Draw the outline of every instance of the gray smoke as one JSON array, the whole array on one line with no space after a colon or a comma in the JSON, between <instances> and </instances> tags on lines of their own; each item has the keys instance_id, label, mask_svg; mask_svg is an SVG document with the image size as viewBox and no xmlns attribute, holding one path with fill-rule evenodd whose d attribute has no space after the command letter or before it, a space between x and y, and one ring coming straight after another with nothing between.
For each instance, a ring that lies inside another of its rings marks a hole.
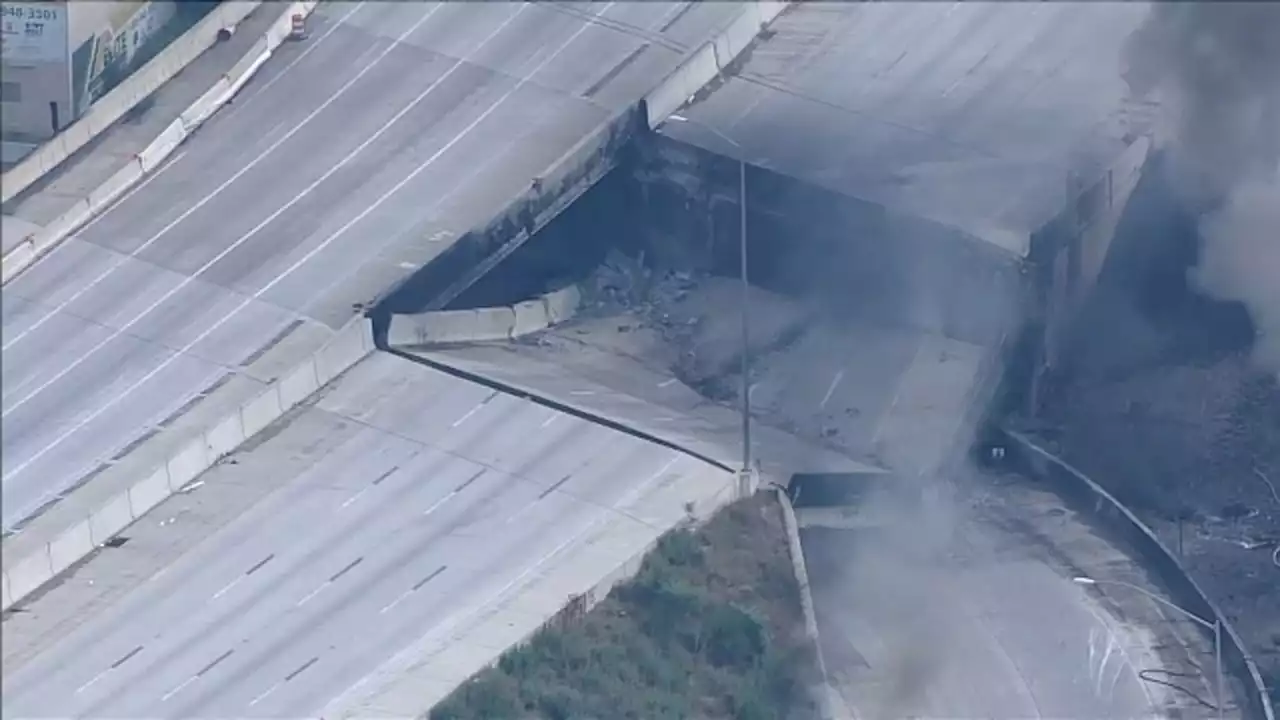
<instances>
[{"instance_id":1,"label":"gray smoke","mask_svg":"<svg viewBox=\"0 0 1280 720\"><path fill-rule=\"evenodd\" d=\"M1161 144L1169 153L1174 185L1194 206L1205 208L1199 226L1204 240L1200 266L1192 271L1192 280L1211 296L1244 302L1259 332L1258 360L1280 370L1280 29L1280 2L1163 2L1154 4L1145 23L1130 40L1126 78L1134 95L1157 98L1165 116Z\"/></svg>"}]
</instances>

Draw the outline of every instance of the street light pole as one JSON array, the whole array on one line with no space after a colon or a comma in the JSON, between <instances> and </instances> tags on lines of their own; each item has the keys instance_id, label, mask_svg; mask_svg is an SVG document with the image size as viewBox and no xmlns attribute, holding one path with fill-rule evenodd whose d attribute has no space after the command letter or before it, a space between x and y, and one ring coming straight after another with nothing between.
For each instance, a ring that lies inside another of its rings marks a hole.
<instances>
[{"instance_id":1,"label":"street light pole","mask_svg":"<svg viewBox=\"0 0 1280 720\"><path fill-rule=\"evenodd\" d=\"M679 123L692 122L703 127L736 149L739 156L739 168L740 244L739 251L740 255L741 317L741 387L742 463L739 473L739 479L744 488L749 485L752 471L750 381L751 367L750 350L749 313L748 238L747 219L748 212L746 188L747 163L742 158L742 145L713 127L674 113L668 119Z\"/></svg>"},{"instance_id":2,"label":"street light pole","mask_svg":"<svg viewBox=\"0 0 1280 720\"><path fill-rule=\"evenodd\" d=\"M740 239L741 315L741 345L742 447L742 474L749 476L751 469L751 431L750 374L751 370L750 355L749 310L748 248L747 221L748 217L746 187L746 160L739 160Z\"/></svg>"},{"instance_id":3,"label":"street light pole","mask_svg":"<svg viewBox=\"0 0 1280 720\"><path fill-rule=\"evenodd\" d=\"M1099 580L1082 576L1073 578L1074 583L1085 585L1113 585L1125 587L1144 595L1149 599L1184 616L1202 626L1212 630L1214 636L1216 713L1218 720L1224 719L1225 693L1222 654L1222 620L1216 614L1213 621L1207 620L1135 584L1117 580Z\"/></svg>"}]
</instances>

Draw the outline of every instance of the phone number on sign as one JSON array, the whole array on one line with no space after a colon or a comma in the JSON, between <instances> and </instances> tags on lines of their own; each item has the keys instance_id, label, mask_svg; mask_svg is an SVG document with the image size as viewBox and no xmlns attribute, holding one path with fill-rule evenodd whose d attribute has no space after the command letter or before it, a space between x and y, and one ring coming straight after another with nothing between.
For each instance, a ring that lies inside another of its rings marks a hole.
<instances>
[{"instance_id":1,"label":"phone number on sign","mask_svg":"<svg viewBox=\"0 0 1280 720\"><path fill-rule=\"evenodd\" d=\"M6 4L0 7L0 13L6 19L26 21L56 21L59 16L59 11L55 9L28 5L20 6Z\"/></svg>"}]
</instances>

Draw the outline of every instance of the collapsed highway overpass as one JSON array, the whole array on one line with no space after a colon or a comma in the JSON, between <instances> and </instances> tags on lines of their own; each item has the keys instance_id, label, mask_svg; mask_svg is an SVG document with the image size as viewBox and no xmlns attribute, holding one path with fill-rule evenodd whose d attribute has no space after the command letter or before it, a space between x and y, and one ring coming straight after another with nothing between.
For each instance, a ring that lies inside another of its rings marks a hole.
<instances>
[{"instance_id":1,"label":"collapsed highway overpass","mask_svg":"<svg viewBox=\"0 0 1280 720\"><path fill-rule=\"evenodd\" d=\"M638 105L561 160L554 180L538 181L511 211L463 240L380 299L373 314L382 327L390 314L474 305L478 296L502 304L542 290L519 280L536 262L539 276L573 277L583 259L604 256L594 245L616 243L643 250L653 262L736 274L738 238L738 162L745 163L751 275L755 281L790 294L819 295L853 313L948 335L1018 359L1022 389L1012 401L1034 409L1040 379L1060 363L1059 345L1107 258L1113 236L1150 153L1153 105L1130 95L1119 73L1124 40L1145 17L1146 5L921 4L903 8L871 3L807 5L782 14L763 36L672 117ZM610 182L608 210L583 211L548 234L585 236L516 254L512 269L468 297L464 291L519 250L528 237L614 167L631 179Z\"/></svg>"}]
</instances>

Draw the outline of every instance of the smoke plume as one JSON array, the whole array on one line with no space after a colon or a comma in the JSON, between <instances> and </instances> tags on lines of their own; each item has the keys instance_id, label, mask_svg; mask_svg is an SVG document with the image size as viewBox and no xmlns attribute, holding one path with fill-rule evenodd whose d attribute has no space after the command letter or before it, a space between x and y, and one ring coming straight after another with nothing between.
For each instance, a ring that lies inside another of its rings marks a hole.
<instances>
[{"instance_id":1,"label":"smoke plume","mask_svg":"<svg viewBox=\"0 0 1280 720\"><path fill-rule=\"evenodd\" d=\"M1199 266L1191 270L1192 283L1211 296L1245 303L1258 330L1257 358L1271 368L1280 370L1280 3L1264 2L1155 2L1145 23L1131 38L1126 78L1133 94L1157 99L1164 118L1160 144L1169 154L1173 185L1190 205L1199 209L1202 243Z\"/></svg>"}]
</instances>

